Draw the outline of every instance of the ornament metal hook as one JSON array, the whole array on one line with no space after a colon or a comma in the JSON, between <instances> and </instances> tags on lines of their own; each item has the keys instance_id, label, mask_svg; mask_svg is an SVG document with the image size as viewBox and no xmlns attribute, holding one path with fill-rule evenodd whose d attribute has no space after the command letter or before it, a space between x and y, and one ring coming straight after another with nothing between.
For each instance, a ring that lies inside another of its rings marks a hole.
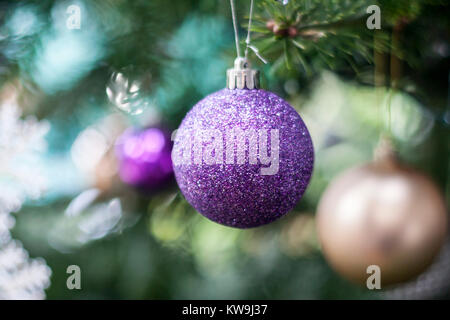
<instances>
[{"instance_id":1,"label":"ornament metal hook","mask_svg":"<svg viewBox=\"0 0 450 320\"><path fill-rule=\"evenodd\" d=\"M234 68L227 70L227 89L258 89L260 85L259 76L259 71L251 68L251 64L247 59L242 57L237 57L234 62Z\"/></svg>"}]
</instances>

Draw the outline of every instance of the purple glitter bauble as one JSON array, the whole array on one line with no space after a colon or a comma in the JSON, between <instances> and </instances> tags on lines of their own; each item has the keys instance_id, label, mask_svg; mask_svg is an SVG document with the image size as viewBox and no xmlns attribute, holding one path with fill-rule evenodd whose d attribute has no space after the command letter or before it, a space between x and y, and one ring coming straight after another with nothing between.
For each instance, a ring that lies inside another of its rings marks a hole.
<instances>
[{"instance_id":1,"label":"purple glitter bauble","mask_svg":"<svg viewBox=\"0 0 450 320\"><path fill-rule=\"evenodd\" d=\"M119 160L119 175L122 181L127 184L143 190L155 190L161 187L173 178L173 168L171 158L172 143L169 133L159 128L150 128L143 130L128 130L117 139L116 146L116 153Z\"/></svg>"},{"instance_id":2,"label":"purple glitter bauble","mask_svg":"<svg viewBox=\"0 0 450 320\"><path fill-rule=\"evenodd\" d=\"M299 200L307 187L313 170L314 154L312 142L308 130L298 113L284 100L272 93L262 90L224 89L208 96L195 105L187 115L178 129L172 154L175 176L181 190L188 202L204 216L223 225L240 228L251 228L269 223L279 218L289 211Z\"/></svg>"}]
</instances>

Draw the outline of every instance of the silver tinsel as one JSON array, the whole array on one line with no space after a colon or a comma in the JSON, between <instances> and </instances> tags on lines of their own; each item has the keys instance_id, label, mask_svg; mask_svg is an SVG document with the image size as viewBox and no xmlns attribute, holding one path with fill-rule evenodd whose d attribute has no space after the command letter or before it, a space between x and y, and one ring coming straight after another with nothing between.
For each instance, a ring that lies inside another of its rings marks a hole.
<instances>
[{"instance_id":1,"label":"silver tinsel","mask_svg":"<svg viewBox=\"0 0 450 320\"><path fill-rule=\"evenodd\" d=\"M412 299L416 300L421 299L442 299L450 297L450 236L448 236L447 240L435 262L431 267L414 281L398 286L385 292L384 297L388 299Z\"/></svg>"}]
</instances>

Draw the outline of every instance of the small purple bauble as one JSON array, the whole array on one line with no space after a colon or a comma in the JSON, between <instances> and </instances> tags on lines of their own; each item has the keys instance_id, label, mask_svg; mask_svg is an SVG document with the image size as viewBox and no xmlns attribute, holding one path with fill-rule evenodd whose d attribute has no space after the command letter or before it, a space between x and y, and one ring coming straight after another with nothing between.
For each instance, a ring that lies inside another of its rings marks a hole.
<instances>
[{"instance_id":1,"label":"small purple bauble","mask_svg":"<svg viewBox=\"0 0 450 320\"><path fill-rule=\"evenodd\" d=\"M272 93L259 89L250 90L244 89L224 89L208 96L195 105L185 118L178 129L172 154L175 176L182 193L190 204L204 216L223 225L240 228L248 228L260 226L272 222L287 213L300 199L309 183L313 168L314 156L313 146L308 130L298 113L284 100Z\"/></svg>"},{"instance_id":2,"label":"small purple bauble","mask_svg":"<svg viewBox=\"0 0 450 320\"><path fill-rule=\"evenodd\" d=\"M172 143L169 133L159 128L149 128L144 130L137 130L129 129L119 137L116 143L116 153L119 160L119 175L122 181L127 184L143 190L155 190L165 185L173 176L173 168L171 158Z\"/></svg>"}]
</instances>

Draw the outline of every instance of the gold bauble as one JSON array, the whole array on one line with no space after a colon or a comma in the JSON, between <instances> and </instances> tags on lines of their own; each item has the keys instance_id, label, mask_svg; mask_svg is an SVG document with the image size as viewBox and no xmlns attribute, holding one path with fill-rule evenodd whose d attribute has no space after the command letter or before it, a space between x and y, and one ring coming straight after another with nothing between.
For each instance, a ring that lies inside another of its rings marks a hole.
<instances>
[{"instance_id":1,"label":"gold bauble","mask_svg":"<svg viewBox=\"0 0 450 320\"><path fill-rule=\"evenodd\" d=\"M406 167L395 160L391 154L386 154L372 163L347 170L331 183L325 192L318 207L317 225L319 237L324 255L335 270L350 281L365 285L368 278L367 267L374 264L380 268L382 286L407 281L422 273L432 262L444 242L447 223L446 205L442 195L430 179L416 170Z\"/></svg>"}]
</instances>

